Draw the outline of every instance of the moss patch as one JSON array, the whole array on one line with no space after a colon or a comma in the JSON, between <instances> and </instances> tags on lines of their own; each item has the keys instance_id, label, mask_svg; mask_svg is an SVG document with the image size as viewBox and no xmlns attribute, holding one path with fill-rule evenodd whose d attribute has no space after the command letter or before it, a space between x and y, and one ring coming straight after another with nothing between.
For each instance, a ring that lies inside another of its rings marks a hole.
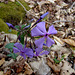
<instances>
[{"instance_id":1,"label":"moss patch","mask_svg":"<svg viewBox=\"0 0 75 75\"><path fill-rule=\"evenodd\" d=\"M16 34L17 36L17 31L13 29L14 30L10 30L12 31L7 33Z\"/></svg>"},{"instance_id":2,"label":"moss patch","mask_svg":"<svg viewBox=\"0 0 75 75\"><path fill-rule=\"evenodd\" d=\"M14 25L19 23L21 19L22 20L23 20L25 16L25 12L22 6L17 4L16 2L8 2L8 4L2 3L0 3L0 18L4 20L4 22L8 22ZM28 11L29 8L26 4L27 3L22 3L25 4L26 6L25 6Z\"/></svg>"},{"instance_id":3,"label":"moss patch","mask_svg":"<svg viewBox=\"0 0 75 75\"><path fill-rule=\"evenodd\" d=\"M5 22L1 19L0 20L0 32L5 31L3 32L8 33L9 28Z\"/></svg>"},{"instance_id":4,"label":"moss patch","mask_svg":"<svg viewBox=\"0 0 75 75\"><path fill-rule=\"evenodd\" d=\"M13 29L13 31L12 29L10 33L9 30L9 28L5 22L1 19L0 20L0 32L4 31L6 33L17 34L17 31Z\"/></svg>"}]
</instances>

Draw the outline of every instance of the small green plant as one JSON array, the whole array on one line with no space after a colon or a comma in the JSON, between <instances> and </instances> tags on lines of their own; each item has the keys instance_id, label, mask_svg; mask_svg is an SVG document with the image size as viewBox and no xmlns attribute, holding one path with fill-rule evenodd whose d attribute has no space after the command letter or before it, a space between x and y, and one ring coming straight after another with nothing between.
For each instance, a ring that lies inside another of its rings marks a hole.
<instances>
[{"instance_id":1,"label":"small green plant","mask_svg":"<svg viewBox=\"0 0 75 75\"><path fill-rule=\"evenodd\" d=\"M64 58L64 54L60 60L57 60L56 56L54 59L53 59L56 64L59 64Z\"/></svg>"},{"instance_id":2,"label":"small green plant","mask_svg":"<svg viewBox=\"0 0 75 75\"><path fill-rule=\"evenodd\" d=\"M18 55L14 53L11 53L6 56L11 57L15 60L16 60L16 58Z\"/></svg>"},{"instance_id":3,"label":"small green plant","mask_svg":"<svg viewBox=\"0 0 75 75\"><path fill-rule=\"evenodd\" d=\"M9 43L4 47L7 48L10 50L10 54L9 54L6 56L11 57L16 60L16 58L18 55L14 53L13 52L14 43Z\"/></svg>"}]
</instances>

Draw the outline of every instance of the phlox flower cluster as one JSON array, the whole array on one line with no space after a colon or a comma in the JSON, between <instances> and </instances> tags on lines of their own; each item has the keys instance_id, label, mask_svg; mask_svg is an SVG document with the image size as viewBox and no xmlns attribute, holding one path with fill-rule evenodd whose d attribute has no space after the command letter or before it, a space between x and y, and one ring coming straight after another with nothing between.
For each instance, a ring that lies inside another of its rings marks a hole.
<instances>
[{"instance_id":1,"label":"phlox flower cluster","mask_svg":"<svg viewBox=\"0 0 75 75\"><path fill-rule=\"evenodd\" d=\"M16 43L14 44L13 51L14 53L19 53L23 58L26 59L26 57L32 58L33 56L41 56L41 55L47 55L49 52L47 50L44 50L42 49L44 44L45 44L47 47L49 47L55 43L54 40L49 37L49 35L57 34L57 30L56 31L53 25L52 25L49 27L48 32L46 31L46 28L45 28L45 22L39 22L41 19L43 19L45 16L49 14L49 12L46 12L45 14L42 15L38 21L35 22L32 27L34 27L31 31L31 35L32 37L41 36L42 38L39 39L38 40L35 40L35 42L34 42L37 47L37 48L34 49L34 50L30 48L28 48L26 47L26 43L24 47L23 46L21 43ZM6 23L10 27L14 28L14 29L17 29L11 24L10 23ZM30 25L27 26L25 27L24 30L30 27ZM46 43L45 43L45 40L46 40ZM39 22L39 23L38 22ZM35 25L36 25L36 26ZM34 26L35 26L35 27Z\"/></svg>"},{"instance_id":2,"label":"phlox flower cluster","mask_svg":"<svg viewBox=\"0 0 75 75\"><path fill-rule=\"evenodd\" d=\"M24 48L23 48L22 44L19 43L16 43L14 44L15 47L13 49L14 50L14 53L18 53L19 52L21 56L23 56L25 60L26 59L26 56L30 57L31 59L33 56L41 56L41 55L46 55L49 53L48 51L42 49L44 42L46 38L46 46L49 47L55 43L54 40L53 40L48 36L52 34L56 34L58 32L55 29L53 25L49 27L49 29L48 32L46 32L46 28L45 28L45 22L41 22L37 24L36 27L35 27L31 30L31 34L32 36L44 36L43 37L37 40L35 40L35 44L38 48L35 49L35 52L33 52L33 49L30 49L30 48L26 48L26 46L24 46ZM16 48L17 47L17 48Z\"/></svg>"}]
</instances>

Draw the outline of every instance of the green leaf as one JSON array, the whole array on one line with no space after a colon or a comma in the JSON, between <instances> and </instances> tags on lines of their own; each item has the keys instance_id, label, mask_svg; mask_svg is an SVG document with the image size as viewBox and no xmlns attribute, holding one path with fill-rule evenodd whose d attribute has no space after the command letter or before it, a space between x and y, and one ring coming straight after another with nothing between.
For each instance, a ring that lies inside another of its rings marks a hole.
<instances>
[{"instance_id":1,"label":"green leaf","mask_svg":"<svg viewBox=\"0 0 75 75\"><path fill-rule=\"evenodd\" d=\"M14 27L19 30L20 30L20 27L17 25Z\"/></svg>"},{"instance_id":2,"label":"green leaf","mask_svg":"<svg viewBox=\"0 0 75 75\"><path fill-rule=\"evenodd\" d=\"M60 63L60 61L55 58L53 59L56 64Z\"/></svg>"},{"instance_id":3,"label":"green leaf","mask_svg":"<svg viewBox=\"0 0 75 75\"><path fill-rule=\"evenodd\" d=\"M38 37L34 37L36 38L40 38L40 36L36 36Z\"/></svg>"},{"instance_id":4,"label":"green leaf","mask_svg":"<svg viewBox=\"0 0 75 75\"><path fill-rule=\"evenodd\" d=\"M10 57L13 55L9 54L6 56Z\"/></svg>"},{"instance_id":5,"label":"green leaf","mask_svg":"<svg viewBox=\"0 0 75 75\"><path fill-rule=\"evenodd\" d=\"M21 26L21 30L22 29L27 26L25 24Z\"/></svg>"},{"instance_id":6,"label":"green leaf","mask_svg":"<svg viewBox=\"0 0 75 75\"><path fill-rule=\"evenodd\" d=\"M27 33L28 37L31 37L30 31Z\"/></svg>"},{"instance_id":7,"label":"green leaf","mask_svg":"<svg viewBox=\"0 0 75 75\"><path fill-rule=\"evenodd\" d=\"M65 55L64 54L60 60L60 62L64 59Z\"/></svg>"},{"instance_id":8,"label":"green leaf","mask_svg":"<svg viewBox=\"0 0 75 75\"><path fill-rule=\"evenodd\" d=\"M12 49L13 49L14 45L14 43L8 43L5 47L5 48Z\"/></svg>"},{"instance_id":9,"label":"green leaf","mask_svg":"<svg viewBox=\"0 0 75 75\"><path fill-rule=\"evenodd\" d=\"M17 34L17 38L20 34L20 33L19 31Z\"/></svg>"},{"instance_id":10,"label":"green leaf","mask_svg":"<svg viewBox=\"0 0 75 75\"><path fill-rule=\"evenodd\" d=\"M10 49L10 52L13 52L13 49Z\"/></svg>"},{"instance_id":11,"label":"green leaf","mask_svg":"<svg viewBox=\"0 0 75 75\"><path fill-rule=\"evenodd\" d=\"M16 58L18 55L14 53L11 53L6 56L11 57L16 60Z\"/></svg>"},{"instance_id":12,"label":"green leaf","mask_svg":"<svg viewBox=\"0 0 75 75\"><path fill-rule=\"evenodd\" d=\"M19 31L17 34L17 38L20 34L20 41L23 45L24 43L24 38L25 34L24 33L22 34L21 35Z\"/></svg>"},{"instance_id":13,"label":"green leaf","mask_svg":"<svg viewBox=\"0 0 75 75\"><path fill-rule=\"evenodd\" d=\"M65 55L64 54L60 60L55 59L57 58L56 57L53 59L56 64L58 64L64 59Z\"/></svg>"},{"instance_id":14,"label":"green leaf","mask_svg":"<svg viewBox=\"0 0 75 75\"><path fill-rule=\"evenodd\" d=\"M17 2L15 3L19 6L21 5Z\"/></svg>"},{"instance_id":15,"label":"green leaf","mask_svg":"<svg viewBox=\"0 0 75 75\"><path fill-rule=\"evenodd\" d=\"M21 40L20 42L23 44L24 44L24 38L25 34L23 34L20 36Z\"/></svg>"}]
</instances>

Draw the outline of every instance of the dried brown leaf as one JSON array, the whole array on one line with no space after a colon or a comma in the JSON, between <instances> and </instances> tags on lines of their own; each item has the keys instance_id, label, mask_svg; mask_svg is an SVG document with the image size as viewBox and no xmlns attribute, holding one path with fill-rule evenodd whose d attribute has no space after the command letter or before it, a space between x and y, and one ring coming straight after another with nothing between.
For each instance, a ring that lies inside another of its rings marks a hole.
<instances>
[{"instance_id":1,"label":"dried brown leaf","mask_svg":"<svg viewBox=\"0 0 75 75\"><path fill-rule=\"evenodd\" d=\"M26 75L24 73L20 73L17 75Z\"/></svg>"},{"instance_id":2,"label":"dried brown leaf","mask_svg":"<svg viewBox=\"0 0 75 75\"><path fill-rule=\"evenodd\" d=\"M6 58L6 56L7 55L0 53L0 58Z\"/></svg>"},{"instance_id":3,"label":"dried brown leaf","mask_svg":"<svg viewBox=\"0 0 75 75\"><path fill-rule=\"evenodd\" d=\"M62 46L66 44L59 38L55 36L53 36L55 40L57 40Z\"/></svg>"},{"instance_id":4,"label":"dried brown leaf","mask_svg":"<svg viewBox=\"0 0 75 75\"><path fill-rule=\"evenodd\" d=\"M61 67L61 71L60 75L72 75L70 74L75 73L74 69L71 68L71 64L68 64L70 63L64 60L63 61L63 66Z\"/></svg>"},{"instance_id":5,"label":"dried brown leaf","mask_svg":"<svg viewBox=\"0 0 75 75\"><path fill-rule=\"evenodd\" d=\"M47 58L47 63L49 67L53 69L53 71L57 73L58 72L60 72L60 67L51 62L49 58Z\"/></svg>"},{"instance_id":6,"label":"dried brown leaf","mask_svg":"<svg viewBox=\"0 0 75 75\"><path fill-rule=\"evenodd\" d=\"M1 72L0 70L0 75L4 75L2 70Z\"/></svg>"},{"instance_id":7,"label":"dried brown leaf","mask_svg":"<svg viewBox=\"0 0 75 75\"><path fill-rule=\"evenodd\" d=\"M37 73L34 75L45 75L50 72L50 68L49 67L46 63L46 58L42 58L37 61L34 61L29 63L32 68L34 71L34 73Z\"/></svg>"},{"instance_id":8,"label":"dried brown leaf","mask_svg":"<svg viewBox=\"0 0 75 75\"><path fill-rule=\"evenodd\" d=\"M23 68L23 66L19 66L19 68L18 66L16 72L18 73L22 72Z\"/></svg>"},{"instance_id":9,"label":"dried brown leaf","mask_svg":"<svg viewBox=\"0 0 75 75\"><path fill-rule=\"evenodd\" d=\"M2 68L4 68L8 66L13 63L14 63L14 60L12 58L10 61L6 61L3 65Z\"/></svg>"},{"instance_id":10,"label":"dried brown leaf","mask_svg":"<svg viewBox=\"0 0 75 75\"><path fill-rule=\"evenodd\" d=\"M51 3L48 1L40 1L42 2L38 2L39 8L40 11L42 5L46 3L47 4Z\"/></svg>"},{"instance_id":11,"label":"dried brown leaf","mask_svg":"<svg viewBox=\"0 0 75 75\"><path fill-rule=\"evenodd\" d=\"M33 71L27 62L25 62L25 67L24 65L25 71L24 73L28 75L30 75L34 72Z\"/></svg>"},{"instance_id":12,"label":"dried brown leaf","mask_svg":"<svg viewBox=\"0 0 75 75\"><path fill-rule=\"evenodd\" d=\"M63 53L67 53L71 52L67 49L69 48L59 46L57 45L53 45L55 46L51 47L51 50L56 51L61 51Z\"/></svg>"},{"instance_id":13,"label":"dried brown leaf","mask_svg":"<svg viewBox=\"0 0 75 75\"><path fill-rule=\"evenodd\" d=\"M71 39L63 39L61 40L68 44L72 46L75 46L75 41Z\"/></svg>"},{"instance_id":14,"label":"dried brown leaf","mask_svg":"<svg viewBox=\"0 0 75 75\"><path fill-rule=\"evenodd\" d=\"M5 60L3 57L0 61L0 67L3 63L4 65Z\"/></svg>"},{"instance_id":15,"label":"dried brown leaf","mask_svg":"<svg viewBox=\"0 0 75 75\"><path fill-rule=\"evenodd\" d=\"M56 0L47 0L51 2L52 3L56 3L54 2L58 0Z\"/></svg>"},{"instance_id":16,"label":"dried brown leaf","mask_svg":"<svg viewBox=\"0 0 75 75\"><path fill-rule=\"evenodd\" d=\"M4 75L11 75L11 70L9 69L7 70L6 71L5 73L4 71Z\"/></svg>"},{"instance_id":17,"label":"dried brown leaf","mask_svg":"<svg viewBox=\"0 0 75 75\"><path fill-rule=\"evenodd\" d=\"M23 70L24 64L24 60L20 60L22 61L17 61L10 64L11 68L14 69L15 72L18 73L22 72Z\"/></svg>"}]
</instances>

